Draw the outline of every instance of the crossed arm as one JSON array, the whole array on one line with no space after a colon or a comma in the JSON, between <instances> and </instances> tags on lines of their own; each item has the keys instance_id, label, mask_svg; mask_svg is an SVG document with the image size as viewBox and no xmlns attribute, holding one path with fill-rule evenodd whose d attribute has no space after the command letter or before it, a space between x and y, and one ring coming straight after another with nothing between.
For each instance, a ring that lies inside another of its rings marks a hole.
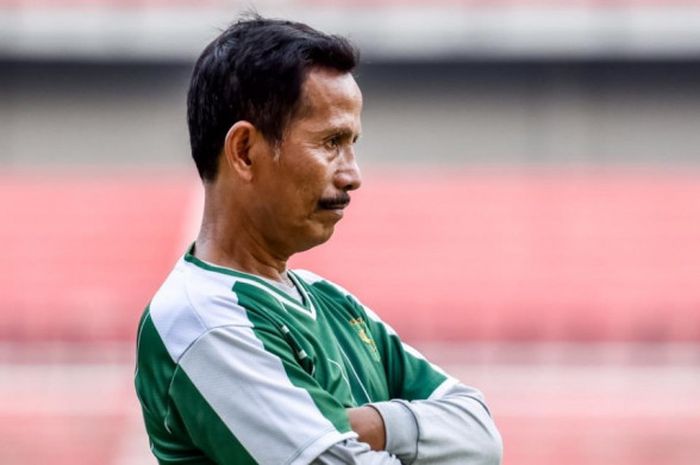
<instances>
[{"instance_id":1,"label":"crossed arm","mask_svg":"<svg viewBox=\"0 0 700 465\"><path fill-rule=\"evenodd\" d=\"M370 449L374 451L384 451L386 444L386 435L384 419L376 408L371 406L362 406L360 407L348 409L348 415L351 427L358 435L358 440L369 445Z\"/></svg>"},{"instance_id":2,"label":"crossed arm","mask_svg":"<svg viewBox=\"0 0 700 465\"><path fill-rule=\"evenodd\" d=\"M266 321L257 322L257 326L228 325L211 328L188 346L172 372L152 370L153 383L160 383L167 389L168 403L159 411L159 399L152 400L144 411L149 419L155 454L162 463L171 463L171 458L201 454L214 463L251 463L309 465L499 465L501 455L501 440L480 393L474 389L459 383L431 364L411 348L404 345L391 329L367 313L367 324L382 356L390 400L378 401L348 410L309 373L299 363L288 342L275 326L265 327ZM272 439L276 447L269 447Z\"/></svg>"},{"instance_id":3,"label":"crossed arm","mask_svg":"<svg viewBox=\"0 0 700 465\"><path fill-rule=\"evenodd\" d=\"M315 460L314 465L332 465L349 464L366 465L500 465L502 450L501 438L484 404L480 393L474 389L457 383L440 398L409 402L398 400L376 403L348 410L351 427L358 435L358 440L347 440L332 447L323 453Z\"/></svg>"},{"instance_id":4,"label":"crossed arm","mask_svg":"<svg viewBox=\"0 0 700 465\"><path fill-rule=\"evenodd\" d=\"M175 413L149 423L154 435L154 452L163 463L170 463L170 457L190 454L181 446L189 443L214 463L232 463L251 456L245 463L311 465L499 465L501 455L501 440L480 393L444 374L440 374L441 383L427 382L436 371L427 361L408 358L393 365L402 366L401 388L394 386L392 400L374 402L347 411L306 372L286 349L286 341L271 333L263 335L275 354L267 350L249 327L228 326L213 329L190 346L170 378L164 378ZM178 442L179 435L187 438L184 443ZM153 407L145 412L152 416Z\"/></svg>"}]
</instances>

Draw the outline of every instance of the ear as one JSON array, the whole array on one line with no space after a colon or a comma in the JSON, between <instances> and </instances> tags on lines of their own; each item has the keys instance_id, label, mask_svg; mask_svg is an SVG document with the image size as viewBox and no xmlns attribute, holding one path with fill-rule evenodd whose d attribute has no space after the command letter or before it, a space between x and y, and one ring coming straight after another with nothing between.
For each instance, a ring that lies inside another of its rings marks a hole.
<instances>
[{"instance_id":1,"label":"ear","mask_svg":"<svg viewBox=\"0 0 700 465\"><path fill-rule=\"evenodd\" d=\"M223 150L223 156L229 168L233 171L237 173L239 177L247 181L252 180L252 161L251 152L258 136L258 132L254 125L247 121L237 121L228 131L225 138Z\"/></svg>"}]
</instances>

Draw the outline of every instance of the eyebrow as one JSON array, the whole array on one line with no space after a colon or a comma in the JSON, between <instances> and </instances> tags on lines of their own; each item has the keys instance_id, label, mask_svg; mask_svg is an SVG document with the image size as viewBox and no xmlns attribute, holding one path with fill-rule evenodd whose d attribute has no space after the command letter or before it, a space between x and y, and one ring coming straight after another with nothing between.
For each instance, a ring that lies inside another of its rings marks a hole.
<instances>
[{"instance_id":1,"label":"eyebrow","mask_svg":"<svg viewBox=\"0 0 700 465\"><path fill-rule=\"evenodd\" d=\"M333 127L322 130L316 133L325 137L333 135L338 135L345 138L351 138L360 137L360 132L356 133L348 127L337 126L339 127Z\"/></svg>"}]
</instances>

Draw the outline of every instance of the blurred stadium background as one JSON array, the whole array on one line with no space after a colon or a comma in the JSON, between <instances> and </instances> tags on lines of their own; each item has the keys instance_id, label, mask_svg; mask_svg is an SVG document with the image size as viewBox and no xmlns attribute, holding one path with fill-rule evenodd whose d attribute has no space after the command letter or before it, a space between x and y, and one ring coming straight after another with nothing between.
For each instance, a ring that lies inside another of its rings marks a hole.
<instances>
[{"instance_id":1,"label":"blurred stadium background","mask_svg":"<svg viewBox=\"0 0 700 465\"><path fill-rule=\"evenodd\" d=\"M132 386L134 336L139 313L195 232L202 199L195 171L189 159L184 104L189 71L196 55L236 13L253 5L261 14L299 19L325 30L349 35L363 50L363 62L357 76L365 95L364 134L359 149L366 181L331 243L294 259L295 267L307 267L345 284L394 325L405 338L463 380L484 390L506 441L504 465L658 465L696 465L700 451L700 0L274 0L254 2L207 0L0 0L0 237L5 245L0 274L0 463L7 465L69 464L140 465L152 463Z\"/></svg>"}]
</instances>

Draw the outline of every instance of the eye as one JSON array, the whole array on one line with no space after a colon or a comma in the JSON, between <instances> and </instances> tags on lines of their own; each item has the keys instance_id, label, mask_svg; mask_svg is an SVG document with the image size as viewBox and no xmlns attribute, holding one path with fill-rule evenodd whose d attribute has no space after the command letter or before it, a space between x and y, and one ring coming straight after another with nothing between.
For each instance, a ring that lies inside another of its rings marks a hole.
<instances>
[{"instance_id":1,"label":"eye","mask_svg":"<svg viewBox=\"0 0 700 465\"><path fill-rule=\"evenodd\" d=\"M335 150L340 146L341 142L341 137L338 135L336 135L326 140L326 144L327 148L331 150Z\"/></svg>"}]
</instances>

